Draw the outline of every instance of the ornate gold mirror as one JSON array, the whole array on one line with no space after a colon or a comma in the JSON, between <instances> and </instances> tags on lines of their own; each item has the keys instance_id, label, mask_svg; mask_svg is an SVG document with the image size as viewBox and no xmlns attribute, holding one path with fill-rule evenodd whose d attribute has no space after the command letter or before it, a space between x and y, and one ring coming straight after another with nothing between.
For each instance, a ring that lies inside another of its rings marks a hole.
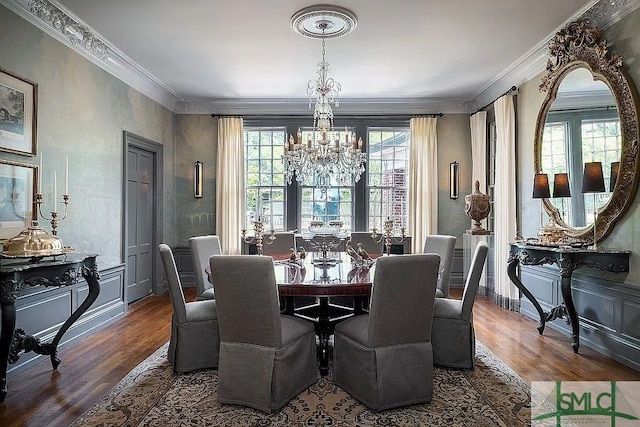
<instances>
[{"instance_id":1,"label":"ornate gold mirror","mask_svg":"<svg viewBox=\"0 0 640 427\"><path fill-rule=\"evenodd\" d=\"M608 52L606 42L599 29L591 26L586 22L573 22L554 36L549 48L551 57L547 63L547 71L539 88L548 93L538 115L534 145L534 161L535 173L547 173L551 184L556 173L568 173L571 193L570 199L543 199L543 205L552 220L565 230L564 234L571 240L586 243L600 240L608 234L630 205L635 195L640 165L638 148L639 128L637 90L622 66L622 59L618 54ZM581 193L584 162L601 162L607 190L594 196ZM596 209L595 239L592 212Z\"/></svg>"}]
</instances>

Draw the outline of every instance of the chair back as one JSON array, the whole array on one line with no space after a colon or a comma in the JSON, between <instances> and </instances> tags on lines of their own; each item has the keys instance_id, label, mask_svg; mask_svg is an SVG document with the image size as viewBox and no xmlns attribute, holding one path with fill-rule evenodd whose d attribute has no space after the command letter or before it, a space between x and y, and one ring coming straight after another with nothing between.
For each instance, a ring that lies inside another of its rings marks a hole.
<instances>
[{"instance_id":1,"label":"chair back","mask_svg":"<svg viewBox=\"0 0 640 427\"><path fill-rule=\"evenodd\" d=\"M186 303L172 251L169 246L163 243L159 245L160 252L168 285L170 297L177 320L179 324L186 324Z\"/></svg>"},{"instance_id":2,"label":"chair back","mask_svg":"<svg viewBox=\"0 0 640 427\"><path fill-rule=\"evenodd\" d=\"M464 320L470 320L475 297L478 289L488 250L488 246L486 242L479 242L476 247L472 261L470 270L467 276L462 298L462 311L461 318Z\"/></svg>"},{"instance_id":3,"label":"chair back","mask_svg":"<svg viewBox=\"0 0 640 427\"><path fill-rule=\"evenodd\" d=\"M272 257L253 255L222 255L210 257L210 266L216 301L221 342L246 343L279 348L282 344L282 335L278 293Z\"/></svg>"},{"instance_id":4,"label":"chair back","mask_svg":"<svg viewBox=\"0 0 640 427\"><path fill-rule=\"evenodd\" d=\"M216 235L206 235L202 236L190 237L189 244L194 266L194 272L196 279L197 294L200 295L207 289L211 289L212 285L209 281L205 272L205 267L209 265L209 258L213 255L221 255L222 253L219 237Z\"/></svg>"},{"instance_id":5,"label":"chair back","mask_svg":"<svg viewBox=\"0 0 640 427\"><path fill-rule=\"evenodd\" d=\"M376 242L371 236L371 232L351 232L351 243L352 247L356 250L358 249L358 243L362 243L362 248L366 250L370 254L381 254L385 252L384 243L380 242Z\"/></svg>"},{"instance_id":6,"label":"chair back","mask_svg":"<svg viewBox=\"0 0 640 427\"><path fill-rule=\"evenodd\" d=\"M291 250L291 248L296 249L295 236L293 232L278 232L273 235L277 238L270 244L265 243L269 240L269 234L267 231L264 235L263 246L263 254L266 255L289 254Z\"/></svg>"},{"instance_id":7,"label":"chair back","mask_svg":"<svg viewBox=\"0 0 640 427\"><path fill-rule=\"evenodd\" d=\"M373 347L415 342L430 341L436 287L440 257L435 254L410 254L377 258L376 262L369 315L368 346Z\"/></svg>"},{"instance_id":8,"label":"chair back","mask_svg":"<svg viewBox=\"0 0 640 427\"><path fill-rule=\"evenodd\" d=\"M438 287L443 293L446 299L449 295L450 278L454 254L455 245L457 240L455 236L445 235L427 235L425 239L423 253L437 253L440 257L443 270L438 280Z\"/></svg>"}]
</instances>

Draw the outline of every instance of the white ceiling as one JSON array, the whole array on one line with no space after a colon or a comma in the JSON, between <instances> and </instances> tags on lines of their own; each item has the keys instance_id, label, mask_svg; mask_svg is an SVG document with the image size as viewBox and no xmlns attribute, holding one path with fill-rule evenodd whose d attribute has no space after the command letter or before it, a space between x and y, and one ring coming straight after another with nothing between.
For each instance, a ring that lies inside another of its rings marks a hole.
<instances>
[{"instance_id":1,"label":"white ceiling","mask_svg":"<svg viewBox=\"0 0 640 427\"><path fill-rule=\"evenodd\" d=\"M353 33L340 38L327 40L326 57L331 66L331 76L341 83L340 106L336 111L372 111L403 103L427 113L436 108L468 110L481 107L518 82L509 82L499 79L531 56L532 52L543 52L550 37L567 22L584 13L594 0L339 0L323 2L349 8L359 20ZM52 3L61 5L91 28L126 59L137 65L183 104L183 110L198 105L223 113L244 100L267 107L274 103L280 105L280 112L292 112L308 108L305 99L307 81L316 76L316 66L321 57L321 41L302 37L290 28L290 18L298 10L321 2L290 0L60 0Z\"/></svg>"}]
</instances>

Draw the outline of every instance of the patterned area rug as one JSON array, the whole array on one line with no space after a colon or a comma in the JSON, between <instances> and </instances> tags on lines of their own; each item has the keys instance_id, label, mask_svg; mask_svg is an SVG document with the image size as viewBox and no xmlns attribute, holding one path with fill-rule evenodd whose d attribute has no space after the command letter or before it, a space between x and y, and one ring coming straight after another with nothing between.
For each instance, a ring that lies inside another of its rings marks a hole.
<instances>
[{"instance_id":1,"label":"patterned area rug","mask_svg":"<svg viewBox=\"0 0 640 427\"><path fill-rule=\"evenodd\" d=\"M521 426L530 424L530 386L483 345L477 341L476 367L474 371L434 368L434 398L430 403L373 413L333 383L331 373L295 397L279 413L267 414L249 408L218 404L217 399L218 370L206 370L180 375L174 374L166 358L167 343L139 365L93 407L75 422L74 426L334 426L494 426Z\"/></svg>"}]
</instances>

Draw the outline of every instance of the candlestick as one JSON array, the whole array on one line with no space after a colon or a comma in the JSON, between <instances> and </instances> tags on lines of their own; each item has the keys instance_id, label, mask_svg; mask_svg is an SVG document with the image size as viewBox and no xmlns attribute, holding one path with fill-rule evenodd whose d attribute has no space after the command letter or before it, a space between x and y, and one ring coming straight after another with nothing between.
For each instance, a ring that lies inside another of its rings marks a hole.
<instances>
[{"instance_id":1,"label":"candlestick","mask_svg":"<svg viewBox=\"0 0 640 427\"><path fill-rule=\"evenodd\" d=\"M42 194L42 190L43 170L43 153L41 152L40 162L39 164L38 189L38 193L41 194Z\"/></svg>"},{"instance_id":2,"label":"candlestick","mask_svg":"<svg viewBox=\"0 0 640 427\"><path fill-rule=\"evenodd\" d=\"M53 180L53 212L57 212L57 178L56 171L54 171Z\"/></svg>"},{"instance_id":3,"label":"candlestick","mask_svg":"<svg viewBox=\"0 0 640 427\"><path fill-rule=\"evenodd\" d=\"M68 195L69 193L69 170L68 157L66 157L65 162L65 192L64 194Z\"/></svg>"}]
</instances>

